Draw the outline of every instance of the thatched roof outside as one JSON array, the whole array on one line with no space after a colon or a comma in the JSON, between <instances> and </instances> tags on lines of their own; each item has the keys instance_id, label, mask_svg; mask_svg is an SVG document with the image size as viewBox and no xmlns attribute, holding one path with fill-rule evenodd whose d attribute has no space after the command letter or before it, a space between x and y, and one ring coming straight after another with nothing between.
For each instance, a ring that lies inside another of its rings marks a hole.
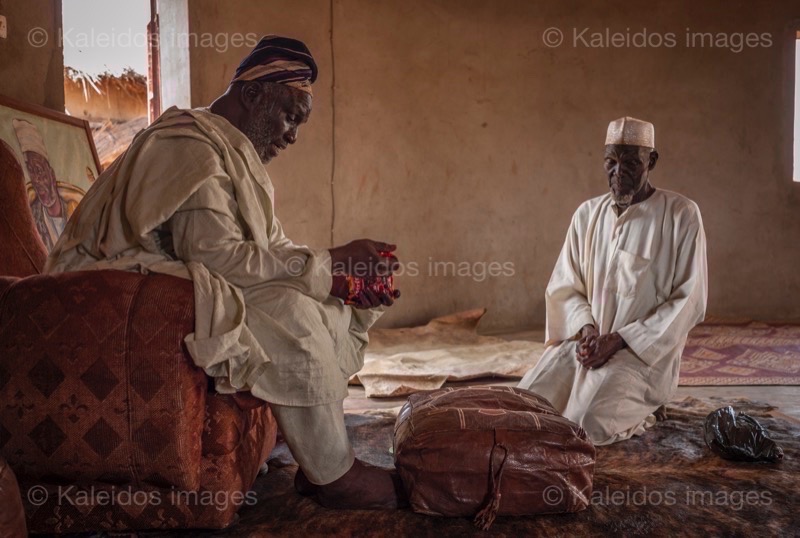
<instances>
[{"instance_id":1,"label":"thatched roof outside","mask_svg":"<svg viewBox=\"0 0 800 538\"><path fill-rule=\"evenodd\" d=\"M90 122L96 147L101 163L103 169L107 168L117 157L127 149L136 134L148 125L147 116L128 121L118 122L107 120L103 122Z\"/></svg>"},{"instance_id":2,"label":"thatched roof outside","mask_svg":"<svg viewBox=\"0 0 800 538\"><path fill-rule=\"evenodd\" d=\"M71 115L91 121L101 122L105 120L126 121L147 115L147 78L129 69L120 75L105 73L96 76L67 67L65 71L65 108Z\"/></svg>"}]
</instances>

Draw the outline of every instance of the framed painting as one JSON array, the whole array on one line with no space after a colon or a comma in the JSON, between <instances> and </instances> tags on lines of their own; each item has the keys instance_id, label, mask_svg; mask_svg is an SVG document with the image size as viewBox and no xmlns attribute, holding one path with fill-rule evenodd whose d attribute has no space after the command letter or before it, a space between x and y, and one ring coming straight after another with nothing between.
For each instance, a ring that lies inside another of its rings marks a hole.
<instances>
[{"instance_id":1,"label":"framed painting","mask_svg":"<svg viewBox=\"0 0 800 538\"><path fill-rule=\"evenodd\" d=\"M0 138L3 151L11 151L23 170L28 200L36 227L48 252L52 249L72 212L101 171L101 167L88 122L42 107L26 103L0 95Z\"/></svg>"}]
</instances>

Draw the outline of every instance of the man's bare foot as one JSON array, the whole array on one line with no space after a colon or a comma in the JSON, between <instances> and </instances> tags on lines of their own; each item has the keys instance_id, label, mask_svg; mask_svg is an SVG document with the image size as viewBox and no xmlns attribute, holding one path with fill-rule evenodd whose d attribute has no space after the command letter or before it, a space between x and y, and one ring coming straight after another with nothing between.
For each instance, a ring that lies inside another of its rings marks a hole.
<instances>
[{"instance_id":1,"label":"man's bare foot","mask_svg":"<svg viewBox=\"0 0 800 538\"><path fill-rule=\"evenodd\" d=\"M668 419L667 413L665 405L661 405L658 409L653 412L653 413L656 418L657 422L659 422L664 421Z\"/></svg>"},{"instance_id":2,"label":"man's bare foot","mask_svg":"<svg viewBox=\"0 0 800 538\"><path fill-rule=\"evenodd\" d=\"M299 469L295 477L295 487L300 494L308 496L315 496L317 501L323 506L328 508L345 509L395 509L405 505L405 495L397 474L387 470L365 464L356 458L353 465L347 473L332 483L324 485L316 485L310 482L303 472Z\"/></svg>"}]
</instances>

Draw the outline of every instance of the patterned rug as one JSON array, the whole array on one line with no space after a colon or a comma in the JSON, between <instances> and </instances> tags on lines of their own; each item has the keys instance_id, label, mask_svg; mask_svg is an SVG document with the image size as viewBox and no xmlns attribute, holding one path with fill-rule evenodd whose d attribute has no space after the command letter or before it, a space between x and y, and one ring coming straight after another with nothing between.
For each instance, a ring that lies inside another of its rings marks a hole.
<instances>
[{"instance_id":1,"label":"patterned rug","mask_svg":"<svg viewBox=\"0 0 800 538\"><path fill-rule=\"evenodd\" d=\"M800 324L769 324L761 322L711 322L704 323L691 331L682 359L680 371L680 385L800 385Z\"/></svg>"},{"instance_id":2,"label":"patterned rug","mask_svg":"<svg viewBox=\"0 0 800 538\"><path fill-rule=\"evenodd\" d=\"M370 344L366 354L364 367L350 382L363 384L367 397L393 397L441 387L445 383L487 378L519 379L534 366L545 349L543 332L533 331L509 340L478 334L478 326L487 309L474 309L434 319L425 326L397 329L376 329L370 332ZM690 332L682 359L679 385L800 385L800 324L755 322L750 320L730 320L710 319Z\"/></svg>"},{"instance_id":3,"label":"patterned rug","mask_svg":"<svg viewBox=\"0 0 800 538\"><path fill-rule=\"evenodd\" d=\"M593 494L589 508L577 514L498 518L489 533L479 533L468 519L424 516L407 510L389 511L339 511L325 509L294 492L292 482L297 467L285 447L277 449L270 460L270 472L258 478L254 488L259 500L253 505L242 507L238 524L224 531L207 532L145 533L141 536L193 536L257 537L278 536L386 536L391 537L446 536L678 536L697 535L720 536L794 536L800 529L800 494L796 485L800 472L800 422L785 418L770 405L742 400L728 402L688 398L669 407L669 420L658 424L643 436L607 447L598 448ZM702 435L703 419L713 410L728 403L756 417L785 451L785 459L779 464L753 464L729 462L716 456L706 448ZM373 464L392 466L392 457L389 451L392 441L393 415L347 415L348 429L358 456Z\"/></svg>"}]
</instances>

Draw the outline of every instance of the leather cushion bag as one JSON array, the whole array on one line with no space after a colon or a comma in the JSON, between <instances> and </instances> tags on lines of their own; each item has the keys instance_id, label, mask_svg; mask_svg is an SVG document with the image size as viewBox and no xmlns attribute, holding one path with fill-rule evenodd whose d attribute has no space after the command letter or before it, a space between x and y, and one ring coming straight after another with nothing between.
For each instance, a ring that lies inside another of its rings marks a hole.
<instances>
[{"instance_id":1,"label":"leather cushion bag","mask_svg":"<svg viewBox=\"0 0 800 538\"><path fill-rule=\"evenodd\" d=\"M591 495L596 449L582 428L557 413L547 400L529 391L510 387L477 387L449 388L413 394L402 408L395 424L394 443L395 465L406 490L412 509L419 513L446 516L474 516L476 527L487 530L497 515L526 515L580 511L588 506Z\"/></svg>"}]
</instances>

